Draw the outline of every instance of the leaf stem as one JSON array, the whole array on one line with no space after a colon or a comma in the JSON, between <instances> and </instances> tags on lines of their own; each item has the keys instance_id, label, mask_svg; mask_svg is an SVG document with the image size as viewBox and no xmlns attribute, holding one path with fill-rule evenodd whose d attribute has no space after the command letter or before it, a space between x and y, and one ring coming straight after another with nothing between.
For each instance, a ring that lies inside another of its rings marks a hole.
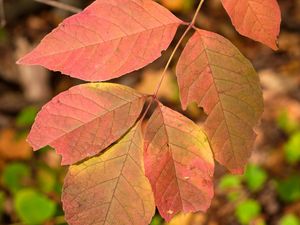
<instances>
[{"instance_id":1,"label":"leaf stem","mask_svg":"<svg viewBox=\"0 0 300 225\"><path fill-rule=\"evenodd\" d=\"M52 0L34 0L34 1L48 5L61 9L67 11L74 13L78 13L82 11L82 10L73 6L68 5L61 2L59 2Z\"/></svg>"},{"instance_id":2,"label":"leaf stem","mask_svg":"<svg viewBox=\"0 0 300 225\"><path fill-rule=\"evenodd\" d=\"M150 108L152 104L154 99L156 99L159 91L163 82L167 71L179 47L186 36L191 29L193 28L197 18L199 12L204 2L204 0L200 0L199 4L196 10L192 20L190 23L183 23L183 25L188 25L188 26L185 31L182 35L180 39L177 43L169 58L167 63L165 66L163 71L161 75L161 78L152 96L151 100L148 105L142 117L142 119L143 119Z\"/></svg>"},{"instance_id":3,"label":"leaf stem","mask_svg":"<svg viewBox=\"0 0 300 225\"><path fill-rule=\"evenodd\" d=\"M196 21L197 16L204 2L204 0L200 0L200 2L194 15L192 20L189 24L185 31L176 45L163 71L161 76L161 80L160 80L154 93L154 98L156 98L163 81L165 77L167 71L170 65L170 64L174 57L179 47L187 34L193 27Z\"/></svg>"}]
</instances>

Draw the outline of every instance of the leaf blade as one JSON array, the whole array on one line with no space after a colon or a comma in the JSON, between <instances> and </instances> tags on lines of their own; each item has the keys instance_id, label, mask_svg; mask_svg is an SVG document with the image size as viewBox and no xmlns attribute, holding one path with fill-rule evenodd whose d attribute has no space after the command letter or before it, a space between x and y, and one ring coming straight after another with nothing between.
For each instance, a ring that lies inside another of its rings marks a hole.
<instances>
[{"instance_id":1,"label":"leaf blade","mask_svg":"<svg viewBox=\"0 0 300 225\"><path fill-rule=\"evenodd\" d=\"M166 50L172 40L181 21L170 12L155 2L150 0L117 0L111 1L97 0L82 12L67 19L48 35L44 38L38 47L30 53L19 60L18 63L29 65L41 65L49 69L61 72L76 78L91 81L103 81L118 77L141 68L157 59L161 55L161 51Z\"/></svg>"},{"instance_id":2,"label":"leaf blade","mask_svg":"<svg viewBox=\"0 0 300 225\"><path fill-rule=\"evenodd\" d=\"M122 136L134 123L137 119L143 107L145 100L144 96L125 86L111 83L95 83L91 84L85 84L76 86L60 94L54 98L42 108L37 117L28 137L29 142L36 151L44 146L49 145L56 149L57 153L62 155L62 164L72 164L81 160L99 153Z\"/></svg>"},{"instance_id":3,"label":"leaf blade","mask_svg":"<svg viewBox=\"0 0 300 225\"><path fill-rule=\"evenodd\" d=\"M277 44L277 40L280 30L281 16L280 9L276 0L267 0L263 1L255 0L221 0L224 7L230 17L232 22L236 29L239 33L252 39L260 42L266 45L275 50L278 50Z\"/></svg>"},{"instance_id":4,"label":"leaf blade","mask_svg":"<svg viewBox=\"0 0 300 225\"><path fill-rule=\"evenodd\" d=\"M255 134L253 130L263 111L263 99L258 77L250 62L226 39L219 35L214 33L202 30L197 30L186 46L179 60L177 67L177 77L180 89L182 106L185 110L188 103L195 102L201 107L203 107L208 116L204 126L205 131L209 138L214 153L215 159L234 173L241 173L251 153L251 149L255 138Z\"/></svg>"},{"instance_id":5,"label":"leaf blade","mask_svg":"<svg viewBox=\"0 0 300 225\"><path fill-rule=\"evenodd\" d=\"M131 225L148 225L150 222L155 210L155 206L151 189L148 179L144 176L143 159L143 142L140 124L138 124L127 133L121 140L106 151L103 155L92 158L78 165L71 166L65 180L62 198L66 219L69 224L103 224L119 224L119 223Z\"/></svg>"},{"instance_id":6,"label":"leaf blade","mask_svg":"<svg viewBox=\"0 0 300 225\"><path fill-rule=\"evenodd\" d=\"M211 150L206 137L199 127L190 120L178 113L160 104L159 105L149 120L145 133L145 167L146 175L149 179L153 190L157 207L162 217L168 221L177 213L182 211L186 213L190 212L205 211L210 205L211 200L213 196L213 184L212 180L214 169L214 164Z\"/></svg>"}]
</instances>

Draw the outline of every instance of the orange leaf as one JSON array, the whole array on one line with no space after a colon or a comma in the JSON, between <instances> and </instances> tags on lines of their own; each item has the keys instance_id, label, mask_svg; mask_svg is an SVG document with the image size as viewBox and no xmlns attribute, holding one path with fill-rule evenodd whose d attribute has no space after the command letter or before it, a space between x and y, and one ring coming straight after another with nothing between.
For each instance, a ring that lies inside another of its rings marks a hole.
<instances>
[{"instance_id":1,"label":"orange leaf","mask_svg":"<svg viewBox=\"0 0 300 225\"><path fill-rule=\"evenodd\" d=\"M8 129L0 131L0 158L9 159L9 160L22 159L29 159L32 155L32 150L28 143L26 142L25 137L16 137L18 136L16 132L11 129Z\"/></svg>"},{"instance_id":2,"label":"orange leaf","mask_svg":"<svg viewBox=\"0 0 300 225\"><path fill-rule=\"evenodd\" d=\"M97 0L82 12L64 20L60 25L43 39L36 49L18 61L19 64L36 65L41 65L49 69L61 72L76 78L92 81L102 81L112 79L141 68L152 62L160 56L162 51L167 49L172 40L181 21L166 9L155 2L151 0Z\"/></svg>"},{"instance_id":3,"label":"orange leaf","mask_svg":"<svg viewBox=\"0 0 300 225\"><path fill-rule=\"evenodd\" d=\"M145 132L145 166L146 176L149 178L155 197L156 204L161 215L168 221L180 212L190 212L205 211L210 205L213 194L213 181L214 163L212 153L207 138L200 128L190 120L182 115L160 104L159 105L148 122Z\"/></svg>"},{"instance_id":4,"label":"orange leaf","mask_svg":"<svg viewBox=\"0 0 300 225\"><path fill-rule=\"evenodd\" d=\"M46 145L49 145L56 149L57 153L62 154L62 164L72 164L81 160L99 153L111 144L119 139L136 121L143 107L145 100L144 96L125 86L109 83L91 83L76 86L58 95L45 105L39 113L29 135L28 139L35 151Z\"/></svg>"},{"instance_id":5,"label":"orange leaf","mask_svg":"<svg viewBox=\"0 0 300 225\"><path fill-rule=\"evenodd\" d=\"M258 76L251 64L228 40L217 34L198 29L189 41L180 58L177 68L177 74L180 90L180 94L183 108L186 109L188 103L195 101L199 106L203 107L208 116L204 127L210 141L216 160L227 167L231 171L237 173L241 173L251 153L255 136L253 127L257 122L261 115L263 110L263 99Z\"/></svg>"},{"instance_id":6,"label":"orange leaf","mask_svg":"<svg viewBox=\"0 0 300 225\"><path fill-rule=\"evenodd\" d=\"M103 155L92 158L78 165L71 166L65 180L62 199L66 219L69 224L108 224L112 225L116 224L129 225L148 225L150 222L155 210L153 195L148 179L144 176L143 155L143 140L140 125L138 124L117 143L107 150Z\"/></svg>"},{"instance_id":7,"label":"orange leaf","mask_svg":"<svg viewBox=\"0 0 300 225\"><path fill-rule=\"evenodd\" d=\"M281 16L280 9L276 0L221 0L222 4L229 15L233 24L238 32L243 35L255 40L263 43L275 50L279 49L277 48L277 40L280 30Z\"/></svg>"}]
</instances>

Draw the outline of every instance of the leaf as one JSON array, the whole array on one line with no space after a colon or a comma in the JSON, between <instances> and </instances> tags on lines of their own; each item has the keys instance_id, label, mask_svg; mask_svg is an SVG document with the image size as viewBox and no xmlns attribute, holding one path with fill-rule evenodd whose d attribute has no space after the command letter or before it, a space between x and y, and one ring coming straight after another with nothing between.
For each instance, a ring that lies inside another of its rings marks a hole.
<instances>
[{"instance_id":1,"label":"leaf","mask_svg":"<svg viewBox=\"0 0 300 225\"><path fill-rule=\"evenodd\" d=\"M148 179L144 176L143 157L143 142L140 124L138 124L117 143L110 148L103 154L88 160L78 165L71 166L65 180L62 199L67 222L71 225L74 224L95 224L116 225L120 224L125 225L148 225L155 211L154 199Z\"/></svg>"},{"instance_id":2,"label":"leaf","mask_svg":"<svg viewBox=\"0 0 300 225\"><path fill-rule=\"evenodd\" d=\"M251 164L249 164L244 175L244 178L248 187L251 190L249 191L255 192L260 191L263 187L268 177L268 175L265 170L257 165Z\"/></svg>"},{"instance_id":3,"label":"leaf","mask_svg":"<svg viewBox=\"0 0 300 225\"><path fill-rule=\"evenodd\" d=\"M173 38L178 27L182 22L169 11L152 0L97 0L82 12L63 21L59 26L43 39L36 49L18 61L19 64L36 65L41 65L49 69L62 72L76 78L92 81L102 81L112 79L141 68L150 63L161 56L161 51L166 50Z\"/></svg>"},{"instance_id":4,"label":"leaf","mask_svg":"<svg viewBox=\"0 0 300 225\"><path fill-rule=\"evenodd\" d=\"M257 122L263 110L263 99L258 76L251 64L228 40L217 34L202 30L197 30L186 46L179 60L177 67L177 77L179 84L182 106L185 110L188 103L195 102L204 109L208 116L204 126L205 131L209 138L216 160L225 166L234 173L241 173L249 157L255 138L253 127Z\"/></svg>"},{"instance_id":5,"label":"leaf","mask_svg":"<svg viewBox=\"0 0 300 225\"><path fill-rule=\"evenodd\" d=\"M221 0L222 4L229 15L233 24L238 32L243 35L260 42L270 47L275 50L278 50L277 43L277 39L280 31L281 15L280 9L276 0L263 0L265 1L257 0Z\"/></svg>"},{"instance_id":6,"label":"leaf","mask_svg":"<svg viewBox=\"0 0 300 225\"><path fill-rule=\"evenodd\" d=\"M281 111L277 118L276 119L276 125L283 131L288 135L290 135L300 130L300 124L296 121L298 120L294 118L290 115L289 111L293 112L290 110L293 107L286 107L290 109L289 110L290 111L285 110L281 110ZM292 113L294 116L295 114L296 113Z\"/></svg>"},{"instance_id":7,"label":"leaf","mask_svg":"<svg viewBox=\"0 0 300 225\"><path fill-rule=\"evenodd\" d=\"M40 167L36 172L36 182L39 188L42 192L49 193L57 191L58 187L60 192L61 185L62 184L58 183L58 178L53 170L50 169L46 167Z\"/></svg>"},{"instance_id":8,"label":"leaf","mask_svg":"<svg viewBox=\"0 0 300 225\"><path fill-rule=\"evenodd\" d=\"M0 158L4 159L13 160L22 159L27 159L31 158L32 154L32 150L30 146L26 141L25 137L22 135L18 134L16 130L9 128L0 131Z\"/></svg>"},{"instance_id":9,"label":"leaf","mask_svg":"<svg viewBox=\"0 0 300 225\"><path fill-rule=\"evenodd\" d=\"M5 202L6 201L5 197L6 199L5 192L1 190L0 193L0 215L2 216L5 206Z\"/></svg>"},{"instance_id":10,"label":"leaf","mask_svg":"<svg viewBox=\"0 0 300 225\"><path fill-rule=\"evenodd\" d=\"M219 188L223 191L227 191L227 192L231 190L239 189L241 186L241 178L243 177L239 176L230 174L225 174L227 175L222 176L219 183Z\"/></svg>"},{"instance_id":11,"label":"leaf","mask_svg":"<svg viewBox=\"0 0 300 225\"><path fill-rule=\"evenodd\" d=\"M277 185L277 191L280 199L288 203L295 202L300 200L300 176L298 175L293 175L283 180L280 180Z\"/></svg>"},{"instance_id":12,"label":"leaf","mask_svg":"<svg viewBox=\"0 0 300 225\"><path fill-rule=\"evenodd\" d=\"M300 225L300 220L296 215L292 214L286 214L288 215L284 215L280 220L279 225Z\"/></svg>"},{"instance_id":13,"label":"leaf","mask_svg":"<svg viewBox=\"0 0 300 225\"><path fill-rule=\"evenodd\" d=\"M3 184L10 192L14 194L25 186L30 177L31 172L29 167L25 164L17 162L9 164L5 167L3 171L1 176L1 180Z\"/></svg>"},{"instance_id":14,"label":"leaf","mask_svg":"<svg viewBox=\"0 0 300 225\"><path fill-rule=\"evenodd\" d=\"M151 222L150 225L160 225L164 224L163 218L157 213L157 215L156 213L154 217L153 217Z\"/></svg>"},{"instance_id":15,"label":"leaf","mask_svg":"<svg viewBox=\"0 0 300 225\"><path fill-rule=\"evenodd\" d=\"M121 85L109 83L95 83L91 84L85 84L76 86L58 95L45 105L39 113L29 135L28 139L35 151L46 145L49 145L56 149L57 153L62 154L62 164L73 164L87 157L96 155L118 139L132 126L139 116L145 101L145 97L132 89Z\"/></svg>"},{"instance_id":16,"label":"leaf","mask_svg":"<svg viewBox=\"0 0 300 225\"><path fill-rule=\"evenodd\" d=\"M56 203L40 193L34 190L30 189L23 189L16 194L14 205L17 214L24 224L33 225L39 224L43 224L49 219L54 216L56 209Z\"/></svg>"},{"instance_id":17,"label":"leaf","mask_svg":"<svg viewBox=\"0 0 300 225\"><path fill-rule=\"evenodd\" d=\"M252 223L250 222L255 219L259 215L261 211L261 207L260 205L257 201L250 199L248 199L238 204L238 205L235 212L236 216L237 217L239 222L244 225Z\"/></svg>"},{"instance_id":18,"label":"leaf","mask_svg":"<svg viewBox=\"0 0 300 225\"><path fill-rule=\"evenodd\" d=\"M29 106L25 108L19 113L19 114L16 119L16 125L20 127L24 127L32 125L34 121L36 115L38 111L37 107L33 106Z\"/></svg>"},{"instance_id":19,"label":"leaf","mask_svg":"<svg viewBox=\"0 0 300 225\"><path fill-rule=\"evenodd\" d=\"M213 196L213 184L212 180L214 169L214 163L211 150L207 138L200 128L189 119L170 109L160 104L159 105L148 122L145 132L145 167L146 175L149 179L154 193L157 207L162 217L168 221L176 214L182 211L185 213L190 212L205 211L210 205L211 200Z\"/></svg>"},{"instance_id":20,"label":"leaf","mask_svg":"<svg viewBox=\"0 0 300 225\"><path fill-rule=\"evenodd\" d=\"M300 161L300 147L299 149L300 143L300 131L298 131L296 132L290 136L288 142L284 144L284 148L285 158L289 164L294 165Z\"/></svg>"}]
</instances>

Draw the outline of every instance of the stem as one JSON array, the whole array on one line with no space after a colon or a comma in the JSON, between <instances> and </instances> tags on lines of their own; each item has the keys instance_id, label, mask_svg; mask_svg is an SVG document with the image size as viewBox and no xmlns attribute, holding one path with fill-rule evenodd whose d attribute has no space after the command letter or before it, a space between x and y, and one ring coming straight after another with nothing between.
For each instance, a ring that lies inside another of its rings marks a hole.
<instances>
[{"instance_id":1,"label":"stem","mask_svg":"<svg viewBox=\"0 0 300 225\"><path fill-rule=\"evenodd\" d=\"M156 88L151 100L142 117L143 120L145 116L153 102L154 99L156 99L158 94L159 90L160 89L164 79L167 71L179 47L189 31L193 28L197 18L197 16L204 2L204 0L200 0L199 4L193 17L192 21L189 23L184 23L184 25L188 25L188 26L173 50L169 59L166 65L165 66L163 71L161 75L161 78Z\"/></svg>"},{"instance_id":2,"label":"stem","mask_svg":"<svg viewBox=\"0 0 300 225\"><path fill-rule=\"evenodd\" d=\"M174 49L163 71L161 77L161 79L158 84L155 92L154 93L154 98L156 98L163 81L168 68L169 68L171 62L174 57L174 56L182 42L187 34L193 27L196 21L197 16L204 2L204 0L201 0L194 15L192 20L189 24L187 28L181 37Z\"/></svg>"},{"instance_id":3,"label":"stem","mask_svg":"<svg viewBox=\"0 0 300 225\"><path fill-rule=\"evenodd\" d=\"M58 8L64 10L74 13L78 13L82 11L82 10L73 6L68 5L63 3L52 0L34 0L34 1L45 4Z\"/></svg>"}]
</instances>

